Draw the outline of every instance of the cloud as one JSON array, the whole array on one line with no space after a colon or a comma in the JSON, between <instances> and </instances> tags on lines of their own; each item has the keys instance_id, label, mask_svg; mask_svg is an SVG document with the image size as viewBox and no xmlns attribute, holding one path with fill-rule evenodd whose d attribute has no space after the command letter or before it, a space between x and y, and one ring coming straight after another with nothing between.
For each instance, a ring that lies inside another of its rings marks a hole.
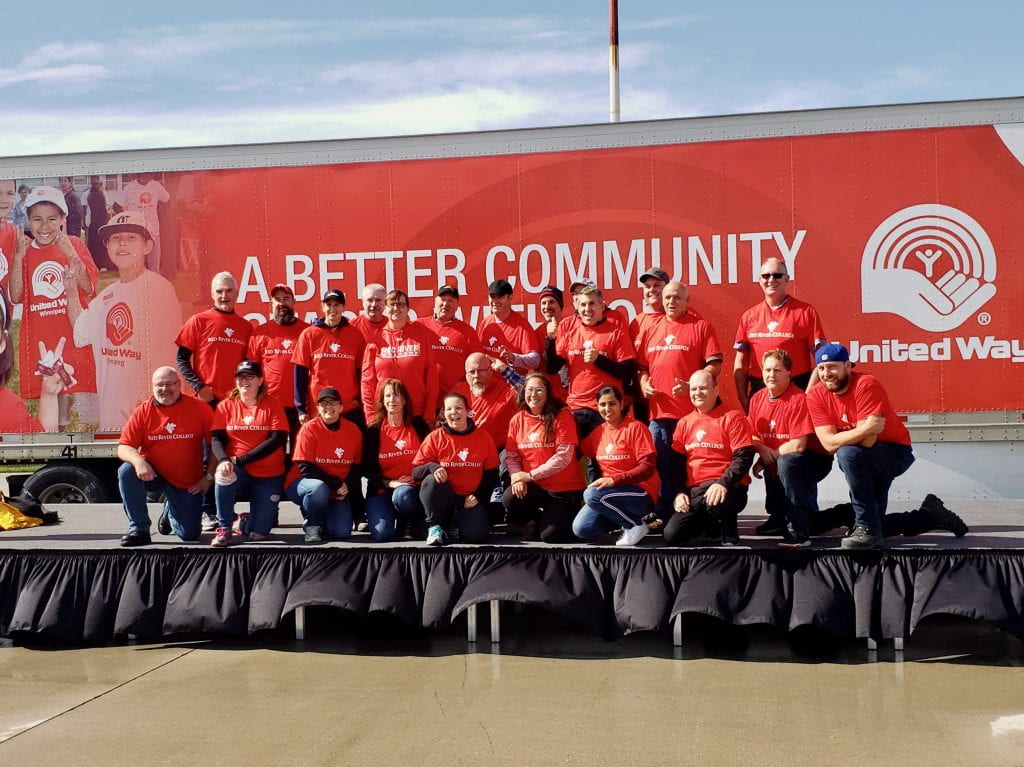
<instances>
[{"instance_id":1,"label":"cloud","mask_svg":"<svg viewBox=\"0 0 1024 767\"><path fill-rule=\"evenodd\" d=\"M68 64L70 65L36 67L24 66L12 69L0 70L0 87L19 84L43 83L71 89L70 88L93 84L110 76L110 72L105 66L96 64Z\"/></svg>"}]
</instances>

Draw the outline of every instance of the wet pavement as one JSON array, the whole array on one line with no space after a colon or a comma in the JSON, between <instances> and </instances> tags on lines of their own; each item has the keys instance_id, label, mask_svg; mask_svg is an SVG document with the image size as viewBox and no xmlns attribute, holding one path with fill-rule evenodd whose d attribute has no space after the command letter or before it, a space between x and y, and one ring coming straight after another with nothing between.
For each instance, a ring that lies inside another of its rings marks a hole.
<instances>
[{"instance_id":1,"label":"wet pavement","mask_svg":"<svg viewBox=\"0 0 1024 767\"><path fill-rule=\"evenodd\" d=\"M152 645L66 646L33 639L0 650L0 763L7 765L183 764L208 765L463 765L659 765L663 764L1024 765L1024 643L990 626L945 618L928 622L908 643L900 663L889 643L872 659L862 642L842 641L812 629L790 634L758 628L740 629L697 618L688 621L683 648L674 653L667 636L648 632L608 644L537 610L511 611L503 618L503 643L492 650L485 633L476 647L468 647L460 631L421 633L377 619L359 619L322 607L309 613L309 642L296 642L284 629L237 641L185 640Z\"/></svg>"}]
</instances>

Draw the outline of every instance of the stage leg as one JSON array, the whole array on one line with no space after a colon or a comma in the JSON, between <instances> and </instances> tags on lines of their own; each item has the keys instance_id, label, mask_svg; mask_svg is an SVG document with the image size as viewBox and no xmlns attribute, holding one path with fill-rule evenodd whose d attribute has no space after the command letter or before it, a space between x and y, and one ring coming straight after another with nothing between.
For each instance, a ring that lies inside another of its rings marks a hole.
<instances>
[{"instance_id":1,"label":"stage leg","mask_svg":"<svg viewBox=\"0 0 1024 767\"><path fill-rule=\"evenodd\" d=\"M298 606L295 611L295 638L297 641L301 641L305 639L305 610L304 606Z\"/></svg>"},{"instance_id":2,"label":"stage leg","mask_svg":"<svg viewBox=\"0 0 1024 767\"><path fill-rule=\"evenodd\" d=\"M867 645L867 649L870 653L870 651L877 651L878 647L877 642L873 637L867 637L866 641Z\"/></svg>"},{"instance_id":3,"label":"stage leg","mask_svg":"<svg viewBox=\"0 0 1024 767\"><path fill-rule=\"evenodd\" d=\"M473 604L467 608L466 614L467 616L467 643L475 643L477 639L477 605Z\"/></svg>"},{"instance_id":4,"label":"stage leg","mask_svg":"<svg viewBox=\"0 0 1024 767\"><path fill-rule=\"evenodd\" d=\"M681 647L683 643L682 640L682 625L681 614L677 614L672 621L672 639L674 647Z\"/></svg>"},{"instance_id":5,"label":"stage leg","mask_svg":"<svg viewBox=\"0 0 1024 767\"><path fill-rule=\"evenodd\" d=\"M492 644L497 644L501 642L500 633L500 604L499 600L490 600L490 640Z\"/></svg>"}]
</instances>

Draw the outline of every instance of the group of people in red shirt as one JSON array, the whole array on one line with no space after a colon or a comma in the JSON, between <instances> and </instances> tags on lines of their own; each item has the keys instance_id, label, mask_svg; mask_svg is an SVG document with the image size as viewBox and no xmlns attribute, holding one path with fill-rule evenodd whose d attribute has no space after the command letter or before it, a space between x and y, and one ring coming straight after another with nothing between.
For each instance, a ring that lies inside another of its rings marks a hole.
<instances>
[{"instance_id":1,"label":"group of people in red shirt","mask_svg":"<svg viewBox=\"0 0 1024 767\"><path fill-rule=\"evenodd\" d=\"M407 293L369 284L362 293L363 312L349 322L344 293L331 289L321 297L322 315L309 325L296 316L294 292L286 284L272 287L270 321L256 328L233 312L238 287L230 273L217 274L211 285L213 307L188 319L178 335L177 367L154 372L153 399L137 407L121 435L119 479L129 524L125 547L151 542L145 492L164 489L167 503L157 528L186 540L199 539L204 505L216 512L214 547L266 539L276 523L278 502L286 496L302 509L306 542L345 538L361 523L378 542L410 534L431 544L485 542L494 523L504 521L512 534L554 543L580 540L635 545L659 527L672 546L707 538L726 546L738 543L737 515L746 507L751 472L765 478L768 518L755 532L782 537L779 546L806 547L812 535L846 525L843 548L871 548L888 535L912 535L939 527L963 536L967 526L931 494L916 512L885 514L889 485L913 460L909 437L876 378L853 371L845 347L827 343L815 308L788 295L786 263L772 258L761 269L763 301L742 315L735 339L734 379L744 413L721 402L718 385L724 353L711 324L687 306L689 289L655 266L640 277L646 310L631 321L608 307L594 283L574 283L568 309L561 290L551 285L538 295L542 324L535 328L512 307L513 286L503 279L488 285L490 313L475 329L458 318L459 290L451 284L438 288L431 318L411 320ZM817 508L817 484L832 468L834 455L848 480L852 502L824 511ZM233 507L241 493L249 497L249 512L238 518ZM195 396L182 396L182 378Z\"/></svg>"}]
</instances>

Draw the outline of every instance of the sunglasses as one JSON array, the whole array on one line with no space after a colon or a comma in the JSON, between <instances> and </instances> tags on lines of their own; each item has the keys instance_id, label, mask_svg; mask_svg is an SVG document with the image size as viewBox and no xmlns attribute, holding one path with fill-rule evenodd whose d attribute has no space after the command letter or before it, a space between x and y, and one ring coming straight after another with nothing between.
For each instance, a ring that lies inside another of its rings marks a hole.
<instances>
[{"instance_id":1,"label":"sunglasses","mask_svg":"<svg viewBox=\"0 0 1024 767\"><path fill-rule=\"evenodd\" d=\"M776 272L770 273L763 273L759 276L762 280L767 281L773 278L777 280L780 280L788 276L784 273Z\"/></svg>"}]
</instances>

